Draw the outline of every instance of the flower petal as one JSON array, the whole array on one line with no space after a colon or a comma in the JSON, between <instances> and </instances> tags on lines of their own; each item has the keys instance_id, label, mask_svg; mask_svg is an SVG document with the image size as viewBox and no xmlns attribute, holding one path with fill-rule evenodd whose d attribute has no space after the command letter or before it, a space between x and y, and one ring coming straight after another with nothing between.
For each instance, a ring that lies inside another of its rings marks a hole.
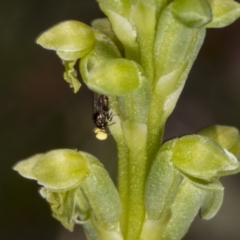
<instances>
[{"instance_id":1,"label":"flower petal","mask_svg":"<svg viewBox=\"0 0 240 240\"><path fill-rule=\"evenodd\" d=\"M74 66L76 62L77 61L63 61L64 67L65 67L64 78L66 81L67 82L69 83L71 88L73 88L75 94L80 88L81 86L81 84L77 78L77 73L75 69L74 70Z\"/></svg>"},{"instance_id":2,"label":"flower petal","mask_svg":"<svg viewBox=\"0 0 240 240\"><path fill-rule=\"evenodd\" d=\"M16 170L25 177L37 180L39 184L44 186L47 188L56 190L60 191L75 187L80 184L83 179L88 175L89 171L88 160L81 153L74 150L66 149L59 150L53 150L44 154L39 154L32 157L17 164L13 169Z\"/></svg>"},{"instance_id":3,"label":"flower petal","mask_svg":"<svg viewBox=\"0 0 240 240\"><path fill-rule=\"evenodd\" d=\"M168 147L172 150L172 161L176 168L177 168L183 173L189 176L209 181L213 178L218 177L229 174L234 170L239 168L239 164L238 161L233 154L224 149L217 143L209 138L203 136L197 135L188 135L180 138L172 140L163 145L162 151L163 150Z\"/></svg>"},{"instance_id":4,"label":"flower petal","mask_svg":"<svg viewBox=\"0 0 240 240\"><path fill-rule=\"evenodd\" d=\"M206 25L206 27L211 28L218 28L227 26L234 22L234 21L240 17L240 5L239 3L232 0L209 0L209 3L211 7L213 15L213 19L210 23Z\"/></svg>"},{"instance_id":5,"label":"flower petal","mask_svg":"<svg viewBox=\"0 0 240 240\"><path fill-rule=\"evenodd\" d=\"M94 33L91 27L81 22L77 21L65 21L54 26L48 30L38 37L37 42L39 44L43 47L47 49L54 50L74 52L77 51L82 51L86 49L90 49L90 51L93 47L95 42L95 38Z\"/></svg>"},{"instance_id":6,"label":"flower petal","mask_svg":"<svg viewBox=\"0 0 240 240\"><path fill-rule=\"evenodd\" d=\"M207 127L199 131L198 134L204 136L208 137L215 141L221 146L229 151L237 157L239 157L240 153L240 138L239 131L237 128L229 126L216 125L212 125L212 126Z\"/></svg>"},{"instance_id":7,"label":"flower petal","mask_svg":"<svg viewBox=\"0 0 240 240\"><path fill-rule=\"evenodd\" d=\"M174 0L172 6L172 12L175 18L183 24L188 27L193 28L198 28L203 26L212 20L212 14L210 6L207 0Z\"/></svg>"}]
</instances>

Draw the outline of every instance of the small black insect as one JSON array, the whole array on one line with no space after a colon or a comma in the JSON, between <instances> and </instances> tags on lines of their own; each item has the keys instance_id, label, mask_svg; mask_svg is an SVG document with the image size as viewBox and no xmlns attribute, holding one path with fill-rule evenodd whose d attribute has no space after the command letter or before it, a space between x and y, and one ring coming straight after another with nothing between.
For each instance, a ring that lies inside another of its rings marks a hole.
<instances>
[{"instance_id":1,"label":"small black insect","mask_svg":"<svg viewBox=\"0 0 240 240\"><path fill-rule=\"evenodd\" d=\"M104 140L107 138L106 127L110 126L109 125L109 122L111 122L113 115L112 117L112 113L109 113L110 108L109 105L109 100L107 96L100 94L94 93L94 109L93 120L96 127L94 130L95 133L97 138L100 140Z\"/></svg>"}]
</instances>

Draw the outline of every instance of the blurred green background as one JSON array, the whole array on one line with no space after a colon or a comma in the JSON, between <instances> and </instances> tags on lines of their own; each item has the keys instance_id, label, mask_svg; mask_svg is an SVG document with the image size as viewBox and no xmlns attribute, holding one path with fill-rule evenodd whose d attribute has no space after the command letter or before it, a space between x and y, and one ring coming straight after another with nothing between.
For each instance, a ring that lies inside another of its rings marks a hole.
<instances>
[{"instance_id":1,"label":"blurred green background","mask_svg":"<svg viewBox=\"0 0 240 240\"><path fill-rule=\"evenodd\" d=\"M116 179L116 150L115 145L111 137L106 141L97 141L92 130L94 126L92 122L92 94L85 86L75 95L62 78L63 69L60 61L54 52L45 50L34 43L37 36L49 27L61 21L70 19L79 20L88 24L95 18L103 17L95 0L52 0L46 1L14 0L4 0L1 5L0 12L0 115L0 240L85 240L81 227L76 227L75 232L71 233L66 230L55 220L51 217L49 207L38 193L39 186L35 182L23 178L11 169L17 161L28 157L33 154L59 148L74 148L92 153L102 161L110 173L113 179ZM188 133L193 133L205 126L212 124L219 124L232 125L240 128L240 20L226 28L209 30L203 47L195 63L176 109L169 119L166 130L166 139ZM202 221L198 217L183 240L224 239L236 240L240 239L240 174L222 179L225 189L225 197L223 205L217 216L209 221Z\"/></svg>"}]
</instances>

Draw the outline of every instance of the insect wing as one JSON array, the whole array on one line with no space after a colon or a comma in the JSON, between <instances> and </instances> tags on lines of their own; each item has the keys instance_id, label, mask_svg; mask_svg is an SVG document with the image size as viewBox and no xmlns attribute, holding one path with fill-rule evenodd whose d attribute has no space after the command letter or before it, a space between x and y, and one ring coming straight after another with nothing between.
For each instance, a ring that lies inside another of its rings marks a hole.
<instances>
[{"instance_id":1,"label":"insect wing","mask_svg":"<svg viewBox=\"0 0 240 240\"><path fill-rule=\"evenodd\" d=\"M94 113L100 112L103 111L102 106L102 99L101 101L102 95L94 92Z\"/></svg>"},{"instance_id":2,"label":"insect wing","mask_svg":"<svg viewBox=\"0 0 240 240\"><path fill-rule=\"evenodd\" d=\"M101 97L101 102L103 111L108 112L110 110L109 105L109 100L107 96L103 95Z\"/></svg>"}]
</instances>

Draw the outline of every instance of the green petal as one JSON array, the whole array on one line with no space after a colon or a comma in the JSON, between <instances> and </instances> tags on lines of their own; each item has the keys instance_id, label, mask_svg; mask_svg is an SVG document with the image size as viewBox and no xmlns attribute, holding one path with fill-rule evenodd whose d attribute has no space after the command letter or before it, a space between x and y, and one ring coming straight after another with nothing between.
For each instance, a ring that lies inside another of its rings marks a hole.
<instances>
[{"instance_id":1,"label":"green petal","mask_svg":"<svg viewBox=\"0 0 240 240\"><path fill-rule=\"evenodd\" d=\"M81 185L81 189L82 189L92 211L93 216L100 226L106 230L113 230L118 228L121 209L120 199L117 190L114 185L108 173L102 165L96 164L91 164L89 173L87 177Z\"/></svg>"},{"instance_id":2,"label":"green petal","mask_svg":"<svg viewBox=\"0 0 240 240\"><path fill-rule=\"evenodd\" d=\"M172 6L172 12L174 17L183 24L188 27L193 28L198 28L203 26L212 20L212 14L210 6L207 0L174 0Z\"/></svg>"},{"instance_id":3,"label":"green petal","mask_svg":"<svg viewBox=\"0 0 240 240\"><path fill-rule=\"evenodd\" d=\"M239 164L236 158L231 153L224 149L218 144L209 138L198 135L188 135L173 141L171 149L172 153L172 161L175 166L183 173L192 177L201 179L206 180L210 180L215 177L217 177L228 174L232 171L239 168ZM172 143L170 141L168 144Z\"/></svg>"},{"instance_id":4,"label":"green petal","mask_svg":"<svg viewBox=\"0 0 240 240\"><path fill-rule=\"evenodd\" d=\"M156 104L161 101L161 108L165 108L166 103L174 102L170 105L175 105L176 101L179 97L172 97L171 95L178 92L178 96L180 94L186 79L193 63L199 51L204 39L205 35L205 29L192 29L187 27L180 23L172 16L171 11L170 4L163 12L159 20L157 29L156 34L154 50L154 58L156 73L155 79L156 87ZM171 98L176 100L174 101L170 101Z\"/></svg>"},{"instance_id":5,"label":"green petal","mask_svg":"<svg viewBox=\"0 0 240 240\"><path fill-rule=\"evenodd\" d=\"M66 51L61 51L59 50L56 52L59 57L63 60L67 61L71 61L76 60L82 57L88 53L89 51L89 49L83 49L85 50L72 52Z\"/></svg>"},{"instance_id":6,"label":"green petal","mask_svg":"<svg viewBox=\"0 0 240 240\"><path fill-rule=\"evenodd\" d=\"M42 158L43 154L37 154L31 157L26 160L23 160L17 163L13 168L14 170L19 172L19 174L20 174L26 178L31 179L36 179L34 175L33 177L32 171L33 167L37 164L40 159Z\"/></svg>"},{"instance_id":7,"label":"green petal","mask_svg":"<svg viewBox=\"0 0 240 240\"><path fill-rule=\"evenodd\" d=\"M181 184L178 190L175 198L171 207L171 214L165 228L161 239L164 240L171 240L169 239L180 240L185 235L190 225L194 219L198 212L204 200L206 195L206 191L199 188L195 186L188 180L184 179Z\"/></svg>"},{"instance_id":8,"label":"green petal","mask_svg":"<svg viewBox=\"0 0 240 240\"><path fill-rule=\"evenodd\" d=\"M97 40L93 50L87 55L80 60L80 72L83 79L86 84L88 81L89 76L90 72L94 70L98 65L107 60L121 57L121 55L118 49L112 40L109 38L104 34L100 32L96 32L96 34Z\"/></svg>"},{"instance_id":9,"label":"green petal","mask_svg":"<svg viewBox=\"0 0 240 240\"><path fill-rule=\"evenodd\" d=\"M98 30L102 32L112 40L118 48L119 50L120 48L121 52L124 52L123 46L122 45L118 38L116 36L112 29L111 25L108 19L106 18L103 18L99 19L95 19L91 24L93 28Z\"/></svg>"},{"instance_id":10,"label":"green petal","mask_svg":"<svg viewBox=\"0 0 240 240\"><path fill-rule=\"evenodd\" d=\"M238 158L240 155L240 138L239 131L237 128L229 126L216 125L212 125L212 126L207 127L199 131L198 134L204 136L208 137L215 141L221 146L229 151Z\"/></svg>"},{"instance_id":11,"label":"green petal","mask_svg":"<svg viewBox=\"0 0 240 240\"><path fill-rule=\"evenodd\" d=\"M80 184L84 178L88 175L89 170L88 161L81 153L74 150L63 149L61 150L53 150L44 154L36 155L17 164L13 169L16 170L23 176L29 178L36 179L40 185L42 185L50 189L59 190L57 191L73 188Z\"/></svg>"},{"instance_id":12,"label":"green petal","mask_svg":"<svg viewBox=\"0 0 240 240\"><path fill-rule=\"evenodd\" d=\"M212 21L208 24L207 23L206 27L211 28L218 28L227 26L234 22L234 21L240 17L240 5L239 3L232 0L209 0L209 3L211 7L213 15L213 17Z\"/></svg>"},{"instance_id":13,"label":"green petal","mask_svg":"<svg viewBox=\"0 0 240 240\"><path fill-rule=\"evenodd\" d=\"M224 193L224 188L218 179L214 179L210 182L205 181L197 179L189 178L188 176L188 178L192 183L192 184L201 189L206 191L206 195L201 208L201 217L204 219L210 219L216 215L222 205Z\"/></svg>"},{"instance_id":14,"label":"green petal","mask_svg":"<svg viewBox=\"0 0 240 240\"><path fill-rule=\"evenodd\" d=\"M129 6L128 0L97 0L103 12L108 9L109 9L117 13L121 13L122 14L126 13L127 9Z\"/></svg>"},{"instance_id":15,"label":"green petal","mask_svg":"<svg viewBox=\"0 0 240 240\"><path fill-rule=\"evenodd\" d=\"M125 54L129 60L130 59L137 61L140 59L139 46L137 40L137 32L133 25L132 24L130 19L128 18L106 8L105 10L104 8L104 13L108 16L109 20L111 23L112 28L117 37L124 46Z\"/></svg>"},{"instance_id":16,"label":"green petal","mask_svg":"<svg viewBox=\"0 0 240 240\"><path fill-rule=\"evenodd\" d=\"M98 65L89 73L88 78L85 82L90 89L96 92L111 96L120 96L128 93L132 91L139 86L139 75L138 70L134 62L122 58L118 58L104 61Z\"/></svg>"},{"instance_id":17,"label":"green petal","mask_svg":"<svg viewBox=\"0 0 240 240\"><path fill-rule=\"evenodd\" d=\"M40 191L41 196L45 198L48 202L50 205L52 212L53 217L60 221L65 228L71 231L73 231L73 230L75 223L74 219L75 211L75 197L76 189L74 189L70 191L56 192L51 192L53 191L46 189L48 188L42 188Z\"/></svg>"},{"instance_id":18,"label":"green petal","mask_svg":"<svg viewBox=\"0 0 240 240\"><path fill-rule=\"evenodd\" d=\"M35 41L43 47L51 50L55 50L69 52L76 52L88 50L89 52L93 47L95 42L95 38L94 33L91 27L81 22L75 21L67 21L58 24L45 32Z\"/></svg>"},{"instance_id":19,"label":"green petal","mask_svg":"<svg viewBox=\"0 0 240 240\"><path fill-rule=\"evenodd\" d=\"M63 76L66 81L67 82L69 83L71 88L73 88L75 94L80 88L81 86L81 84L77 78L77 73L75 69L74 70L74 66L76 62L77 61L63 61L64 67L65 69L64 76Z\"/></svg>"},{"instance_id":20,"label":"green petal","mask_svg":"<svg viewBox=\"0 0 240 240\"><path fill-rule=\"evenodd\" d=\"M172 202L174 198L182 179L181 175L174 168L173 164L171 163L171 159L172 155L170 151L163 151L158 154L152 165L146 182L145 193L145 203L147 215L147 219L156 220L160 218L163 213L163 211L168 209Z\"/></svg>"},{"instance_id":21,"label":"green petal","mask_svg":"<svg viewBox=\"0 0 240 240\"><path fill-rule=\"evenodd\" d=\"M207 219L207 220L212 218L216 215L220 208L222 204L223 200L224 193L222 188L221 190L215 191L211 191L207 192L206 198L205 199L203 203L203 205L201 209L201 216L203 219Z\"/></svg>"},{"instance_id":22,"label":"green petal","mask_svg":"<svg viewBox=\"0 0 240 240\"><path fill-rule=\"evenodd\" d=\"M109 37L111 38L111 37L115 36L114 32L113 31L110 23L108 19L109 18L101 18L99 19L94 19L91 23L91 24L94 29L99 29L97 30L101 31Z\"/></svg>"}]
</instances>

